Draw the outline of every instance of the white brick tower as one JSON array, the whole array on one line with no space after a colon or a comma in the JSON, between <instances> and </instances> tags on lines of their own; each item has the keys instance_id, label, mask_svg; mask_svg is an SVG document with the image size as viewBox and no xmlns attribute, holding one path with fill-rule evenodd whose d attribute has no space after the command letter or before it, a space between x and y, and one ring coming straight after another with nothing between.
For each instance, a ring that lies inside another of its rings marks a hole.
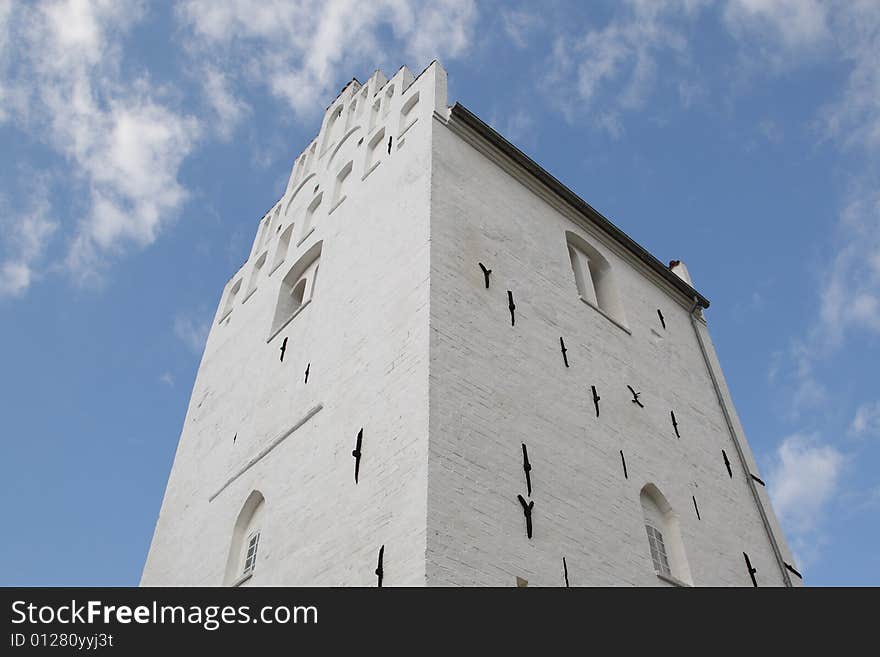
<instances>
[{"instance_id":1,"label":"white brick tower","mask_svg":"<svg viewBox=\"0 0 880 657\"><path fill-rule=\"evenodd\" d=\"M701 312L709 302L694 290L683 264L664 265L458 103L447 107L446 72L436 61L416 78L404 67L388 80L378 71L364 84L352 80L327 109L318 136L296 160L285 194L260 221L250 257L225 286L199 370L141 583L145 585L358 585L558 586L599 585L801 585L733 406Z\"/></svg>"}]
</instances>

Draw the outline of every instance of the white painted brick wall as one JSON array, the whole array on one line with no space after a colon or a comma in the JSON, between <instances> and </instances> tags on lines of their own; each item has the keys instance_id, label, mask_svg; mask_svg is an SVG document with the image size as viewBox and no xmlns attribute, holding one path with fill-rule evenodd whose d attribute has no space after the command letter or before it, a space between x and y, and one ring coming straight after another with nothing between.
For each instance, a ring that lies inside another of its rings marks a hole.
<instances>
[{"instance_id":1,"label":"white painted brick wall","mask_svg":"<svg viewBox=\"0 0 880 657\"><path fill-rule=\"evenodd\" d=\"M327 110L320 134L298 159L285 194L270 212L267 262L252 296L245 298L254 265L265 249L257 239L248 260L226 285L200 367L142 579L142 585L221 585L235 519L252 489L266 496L257 567L247 585L374 585L377 550L385 544L385 585L514 585L518 575L533 585L562 585L565 555L572 585L664 585L653 572L638 496L643 484L656 483L677 512L695 584L750 585L741 552L749 552L760 584L781 584L781 577L690 325L687 302L620 249L573 222L446 126L446 74L436 62L415 80L405 67L387 81L379 71L362 87L350 84ZM566 251L565 230L576 230L601 251L615 269L631 335L578 299ZM319 239L323 245L313 300L267 344L282 278ZM526 494L520 443L527 443L533 468L534 538L528 541L517 494ZM224 489L225 482L318 404L321 410ZM381 165L367 172L366 147L382 128L394 139L391 156L383 145ZM354 163L346 199L330 213L336 173L351 158ZM324 150L328 119L343 102L344 142ZM296 225L285 262L272 273L279 237L292 220ZM373 102L395 85L390 110L370 129ZM359 428L365 428L360 483L354 485L352 451ZM417 92L416 122L401 136L400 108ZM325 195L307 236L301 225L316 188ZM228 289L243 279L230 316L221 319ZM514 291L517 323L510 327L506 290ZM643 392L644 410L631 404L627 383ZM598 386L602 417L595 419L589 385ZM675 439L668 411L675 410L683 438ZM558 337L565 337L571 368L564 368ZM489 291L484 286L479 261L493 270ZM724 447L736 474L729 480L721 457ZM363 104L365 111L347 114L352 98ZM626 453L629 480L623 478L619 452ZM694 515L691 496L697 496L703 520ZM289 338L284 363L278 361L283 338ZM665 314L668 330L660 329L656 308ZM302 383L307 363L311 363L309 384Z\"/></svg>"},{"instance_id":2,"label":"white painted brick wall","mask_svg":"<svg viewBox=\"0 0 880 657\"><path fill-rule=\"evenodd\" d=\"M678 516L694 584L751 586L742 553L748 552L761 585L782 585L782 578L703 361L684 299L606 240L576 224L445 125L435 121L431 221L430 460L429 464L427 584L514 586L517 575L536 585L563 585L562 556L566 557L571 585L667 585L654 575L639 498L641 488L650 481L664 493ZM578 299L566 245L565 230L574 230L604 254L614 269L631 335ZM532 467L534 538L528 541L518 494L527 495L520 445L526 442ZM517 325L511 327L506 290L514 292ZM601 415L596 419L589 386L599 389ZM627 384L642 392L643 409L632 403ZM565 368L558 342L564 336L571 368ZM720 450L729 454L735 474L730 480ZM487 291L478 261L493 271ZM682 438L676 439L669 412L675 410ZM624 479L619 452L626 454L629 479ZM697 497L702 520L697 520L691 496ZM668 329L661 328L657 309L663 311Z\"/></svg>"},{"instance_id":3,"label":"white painted brick wall","mask_svg":"<svg viewBox=\"0 0 880 657\"><path fill-rule=\"evenodd\" d=\"M300 231L296 228L286 262L267 278L280 232L272 231L268 263L254 295L242 302L253 264L263 250L257 248L226 288L244 274L244 283L229 319L213 325L201 364L142 579L142 585L221 585L235 518L251 490L261 490L267 505L256 571L246 585L374 585L378 549L384 543L386 585L424 585L428 378L428 238L431 117L434 111L436 77L445 75L439 66L432 66L401 95L413 76L403 68L387 83L397 85L389 113L368 132L369 108L357 120L365 127L354 132L329 163L333 148L312 165L317 174L303 185L297 175L280 202L285 209L296 188L301 187L281 228L301 219L317 184L325 195L311 234L299 247ZM324 241L313 300L270 342L266 344L282 278L298 258L318 240ZM319 402L324 408L212 500L212 496L228 477ZM383 126L395 139L390 157L383 147L381 164L363 180L366 142ZM347 199L328 216L335 174L350 156L355 162ZM415 91L420 93L416 122L399 142L399 108ZM354 485L352 451L360 427L365 433L359 484ZM385 94L381 72L369 80L369 100ZM289 344L282 364L279 349L285 336ZM309 384L303 384L303 372L310 361ZM435 99L445 108L445 96Z\"/></svg>"}]
</instances>

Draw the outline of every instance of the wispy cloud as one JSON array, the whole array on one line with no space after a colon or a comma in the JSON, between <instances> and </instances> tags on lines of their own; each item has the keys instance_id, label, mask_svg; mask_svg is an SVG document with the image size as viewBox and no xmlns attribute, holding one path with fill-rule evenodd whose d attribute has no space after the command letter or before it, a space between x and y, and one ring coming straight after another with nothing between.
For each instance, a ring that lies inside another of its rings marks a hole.
<instances>
[{"instance_id":1,"label":"wispy cloud","mask_svg":"<svg viewBox=\"0 0 880 657\"><path fill-rule=\"evenodd\" d=\"M197 63L208 61L222 67L230 83L221 105L228 106L233 99L232 83L263 86L273 95L287 103L298 116L313 116L346 76L362 68L363 62L381 61L389 50L402 53L424 66L433 58L458 56L470 49L477 14L476 5L470 0L448 0L422 5L409 0L382 0L366 3L349 0L305 0L298 2L269 0L255 4L241 0L221 3L210 0L188 0L177 7L179 23L192 35L188 50ZM379 38L382 31L392 36L390 45Z\"/></svg>"},{"instance_id":2,"label":"wispy cloud","mask_svg":"<svg viewBox=\"0 0 880 657\"><path fill-rule=\"evenodd\" d=\"M502 9L500 13L501 24L506 35L517 48L524 49L530 45L529 38L544 25L544 21L538 10L517 7Z\"/></svg>"},{"instance_id":3,"label":"wispy cloud","mask_svg":"<svg viewBox=\"0 0 880 657\"><path fill-rule=\"evenodd\" d=\"M175 318L173 328L175 334L195 355L201 355L204 349L205 344L210 329L211 319L194 319L191 315L180 314Z\"/></svg>"},{"instance_id":4,"label":"wispy cloud","mask_svg":"<svg viewBox=\"0 0 880 657\"><path fill-rule=\"evenodd\" d=\"M169 372L165 371L167 372L162 373L159 378L160 382L170 387L173 387L175 382L173 375Z\"/></svg>"},{"instance_id":5,"label":"wispy cloud","mask_svg":"<svg viewBox=\"0 0 880 657\"><path fill-rule=\"evenodd\" d=\"M684 27L694 18L705 3L698 0L628 0L621 9L620 15L603 27L558 37L554 44L550 65L550 80L556 89L572 88L574 96L561 96L561 108L569 119L587 114L594 117L593 125L616 137L623 133L623 115L643 108L657 78L657 59L661 53L686 57L688 45Z\"/></svg>"},{"instance_id":6,"label":"wispy cloud","mask_svg":"<svg viewBox=\"0 0 880 657\"><path fill-rule=\"evenodd\" d=\"M827 4L816 0L728 0L724 10L724 18L729 29L738 37L755 34L760 37L765 44L787 48L812 47L815 43L828 39L830 34L827 24Z\"/></svg>"},{"instance_id":7,"label":"wispy cloud","mask_svg":"<svg viewBox=\"0 0 880 657\"><path fill-rule=\"evenodd\" d=\"M201 73L205 97L216 119L210 123L217 132L220 138L226 140L230 139L238 125L251 113L252 109L248 103L234 93L230 79L225 73L207 64Z\"/></svg>"},{"instance_id":8,"label":"wispy cloud","mask_svg":"<svg viewBox=\"0 0 880 657\"><path fill-rule=\"evenodd\" d=\"M880 436L880 401L873 401L864 403L858 407L850 426L851 433L857 436Z\"/></svg>"},{"instance_id":9,"label":"wispy cloud","mask_svg":"<svg viewBox=\"0 0 880 657\"><path fill-rule=\"evenodd\" d=\"M187 198L187 192L176 179L182 162L192 150L199 134L199 121L177 111L163 101L163 91L153 85L146 73L134 76L122 74L123 44L131 29L144 15L143 2L49 0L36 4L22 5L6 11L5 23L17 39L14 49L7 46L7 57L15 64L4 68L3 87L17 98L9 111L16 126L49 145L70 164L70 184L81 184L90 199L86 213L74 219L68 231L69 244L66 262L69 270L79 281L99 277L106 258L120 253L128 246L142 247L151 244Z\"/></svg>"},{"instance_id":10,"label":"wispy cloud","mask_svg":"<svg viewBox=\"0 0 880 657\"><path fill-rule=\"evenodd\" d=\"M51 208L48 198L37 195L31 202L31 206L26 212L20 213L13 210L5 202L0 204L0 225L3 231L6 256L0 263L0 297L16 297L24 294L39 274L35 267L44 253L50 240L58 228L58 223L50 218Z\"/></svg>"},{"instance_id":11,"label":"wispy cloud","mask_svg":"<svg viewBox=\"0 0 880 657\"><path fill-rule=\"evenodd\" d=\"M769 492L775 509L791 541L800 563L809 563L816 555L814 548L823 541L821 532L827 506L838 492L840 478L845 462L844 454L832 445L821 443L815 435L794 434L785 438L778 447L768 475Z\"/></svg>"}]
</instances>

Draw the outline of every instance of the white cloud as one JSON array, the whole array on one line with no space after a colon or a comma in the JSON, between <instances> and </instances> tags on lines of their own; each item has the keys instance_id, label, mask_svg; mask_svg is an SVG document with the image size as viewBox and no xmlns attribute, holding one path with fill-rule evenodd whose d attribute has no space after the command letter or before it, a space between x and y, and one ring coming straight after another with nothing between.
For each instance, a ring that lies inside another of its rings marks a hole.
<instances>
[{"instance_id":1,"label":"white cloud","mask_svg":"<svg viewBox=\"0 0 880 657\"><path fill-rule=\"evenodd\" d=\"M142 2L52 0L15 9L7 18L15 37L15 74L5 76L4 86L13 89L17 102L11 110L17 126L48 144L71 165L67 181L86 190L90 201L84 213L74 218L68 231L70 243L66 264L79 280L99 275L107 256L122 252L128 245L143 247L153 242L179 209L188 195L177 179L182 161L192 150L199 133L199 122L172 109L162 100L163 91L152 84L147 75L122 74L123 43L132 26L145 15Z\"/></svg>"},{"instance_id":2,"label":"white cloud","mask_svg":"<svg viewBox=\"0 0 880 657\"><path fill-rule=\"evenodd\" d=\"M777 449L775 462L769 472L768 481L769 491L776 511L787 530L798 538L819 530L822 521L824 509L837 492L841 472L845 462L844 455L833 446L819 443L815 436L795 434L785 438Z\"/></svg>"},{"instance_id":3,"label":"white cloud","mask_svg":"<svg viewBox=\"0 0 880 657\"><path fill-rule=\"evenodd\" d=\"M50 240L58 227L58 223L49 218L50 204L46 198L36 198L28 212L20 214L9 210L3 210L9 213L0 223L4 233L4 242L9 253L0 265L0 298L22 296L39 275L33 268L43 255Z\"/></svg>"},{"instance_id":4,"label":"white cloud","mask_svg":"<svg viewBox=\"0 0 880 657\"><path fill-rule=\"evenodd\" d=\"M688 47L682 26L695 17L705 3L698 0L629 0L621 15L600 29L590 29L581 34L559 36L555 42L551 59L550 78L554 91L571 87L575 92L574 97L564 97L562 109L569 118L590 113L594 118L594 125L607 131L614 137L623 133L621 116L625 112L641 109L657 79L657 57L666 51L686 58ZM600 112L592 111L598 106L604 109Z\"/></svg>"},{"instance_id":5,"label":"white cloud","mask_svg":"<svg viewBox=\"0 0 880 657\"><path fill-rule=\"evenodd\" d=\"M500 13L501 23L506 35L517 48L524 49L529 46L529 38L535 30L543 26L544 22L541 14L533 10L528 10L521 8L513 9L502 9Z\"/></svg>"},{"instance_id":6,"label":"white cloud","mask_svg":"<svg viewBox=\"0 0 880 657\"><path fill-rule=\"evenodd\" d=\"M869 182L852 190L850 199L843 211L838 222L839 244L834 254L824 268L826 273L820 294L820 337L832 345L839 345L850 330L862 330L880 334L880 269L876 266L880 256L880 192Z\"/></svg>"},{"instance_id":7,"label":"white cloud","mask_svg":"<svg viewBox=\"0 0 880 657\"><path fill-rule=\"evenodd\" d=\"M213 124L221 138L226 140L230 139L237 125L252 111L250 106L244 101L234 95L229 77L224 73L209 66L202 74L205 95L208 102L217 119Z\"/></svg>"},{"instance_id":8,"label":"white cloud","mask_svg":"<svg viewBox=\"0 0 880 657\"><path fill-rule=\"evenodd\" d=\"M880 3L862 0L844 3L835 15L834 27L836 39L845 60L853 65L842 98L826 107L822 115L829 135L852 147L876 150L880 147L880 67L877 62L880 49Z\"/></svg>"},{"instance_id":9,"label":"white cloud","mask_svg":"<svg viewBox=\"0 0 880 657\"><path fill-rule=\"evenodd\" d=\"M386 57L387 46L380 43L380 32L388 30L392 38L390 50L403 52L419 64L418 70L434 58L459 56L468 50L473 40L473 30L477 14L475 4L470 0L447 0L421 5L410 0L381 0L365 3L348 0L303 0L299 2L268 0L256 4L242 0L220 3L209 0L189 0L178 6L177 15L184 29L192 32L189 48L190 55L199 63L209 61L222 68L227 76L266 88L275 96L287 103L297 115L311 116L320 111L343 80Z\"/></svg>"},{"instance_id":10,"label":"white cloud","mask_svg":"<svg viewBox=\"0 0 880 657\"><path fill-rule=\"evenodd\" d=\"M12 12L12 5L11 0L0 0L0 73L3 72L7 64L7 49L10 17ZM7 116L6 104L7 102L3 76L0 76L0 123L6 120Z\"/></svg>"},{"instance_id":11,"label":"white cloud","mask_svg":"<svg viewBox=\"0 0 880 657\"><path fill-rule=\"evenodd\" d=\"M175 319L173 328L176 336L194 353L200 356L203 351L210 329L211 319L201 320L197 320L185 315L178 315Z\"/></svg>"},{"instance_id":12,"label":"white cloud","mask_svg":"<svg viewBox=\"0 0 880 657\"><path fill-rule=\"evenodd\" d=\"M724 18L729 28L735 33L741 33L745 31L758 31L764 40L776 41L781 39L782 44L787 47L813 46L817 41L829 38L829 32L826 20L826 5L816 0L729 0L724 11Z\"/></svg>"},{"instance_id":13,"label":"white cloud","mask_svg":"<svg viewBox=\"0 0 880 657\"><path fill-rule=\"evenodd\" d=\"M170 387L173 387L175 382L172 373L165 371L159 378L160 382L164 383Z\"/></svg>"},{"instance_id":14,"label":"white cloud","mask_svg":"<svg viewBox=\"0 0 880 657\"><path fill-rule=\"evenodd\" d=\"M880 400L875 402L865 403L859 406L852 421L850 428L851 433L860 436L870 435L875 436L880 436Z\"/></svg>"},{"instance_id":15,"label":"white cloud","mask_svg":"<svg viewBox=\"0 0 880 657\"><path fill-rule=\"evenodd\" d=\"M880 68L877 64L877 54L880 50L880 3L872 0L729 0L724 9L724 21L732 35L745 43L744 52L764 70L791 70L813 60L813 56L822 54L849 64L851 68L843 93L824 108L819 117L827 135L848 146L872 149L880 148Z\"/></svg>"}]
</instances>

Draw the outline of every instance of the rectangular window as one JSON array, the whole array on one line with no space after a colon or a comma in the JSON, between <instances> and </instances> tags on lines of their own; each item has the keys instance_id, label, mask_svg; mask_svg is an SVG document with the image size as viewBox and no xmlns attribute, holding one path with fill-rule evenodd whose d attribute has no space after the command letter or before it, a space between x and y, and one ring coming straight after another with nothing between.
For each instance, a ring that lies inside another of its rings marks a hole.
<instances>
[{"instance_id":1,"label":"rectangular window","mask_svg":"<svg viewBox=\"0 0 880 657\"><path fill-rule=\"evenodd\" d=\"M662 533L650 525L645 525L649 541L650 549L655 571L660 574L670 577L672 576L663 540Z\"/></svg>"},{"instance_id":2,"label":"rectangular window","mask_svg":"<svg viewBox=\"0 0 880 657\"><path fill-rule=\"evenodd\" d=\"M245 557L243 572L242 574L250 573L254 571L256 562L258 545L260 536L260 531L255 531L249 536L247 544L247 551Z\"/></svg>"}]
</instances>

